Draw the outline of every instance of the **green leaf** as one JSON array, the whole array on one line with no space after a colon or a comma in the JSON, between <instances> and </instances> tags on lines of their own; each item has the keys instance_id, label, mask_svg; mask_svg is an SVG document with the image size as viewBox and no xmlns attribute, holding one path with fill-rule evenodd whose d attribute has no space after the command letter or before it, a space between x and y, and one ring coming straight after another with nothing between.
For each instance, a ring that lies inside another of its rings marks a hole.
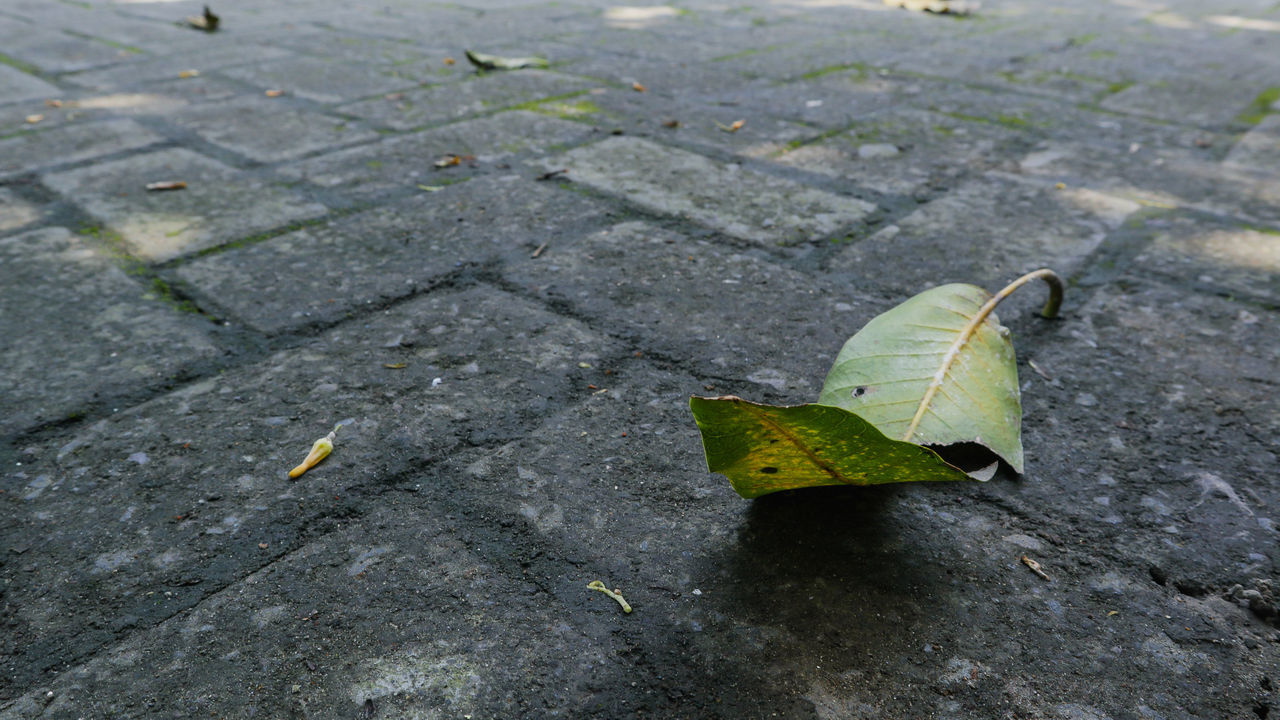
<instances>
[{"instance_id":1,"label":"green leaf","mask_svg":"<svg viewBox=\"0 0 1280 720\"><path fill-rule=\"evenodd\" d=\"M1050 296L1041 315L1052 319L1062 303L1062 282L1051 270L1038 270L1021 277L994 295L971 284L949 284L926 291L873 319L845 344L826 380L818 404L782 407L755 404L735 397L691 398L691 407L700 429L710 471L724 473L741 496L751 498L781 490L823 485L976 479L989 480L997 465L967 474L922 445L976 443L986 446L1020 472L1023 468L1020 395L1013 349L1008 330L1000 325L993 308L1004 298L1027 282L1042 278L1050 285Z\"/></svg>"},{"instance_id":2,"label":"green leaf","mask_svg":"<svg viewBox=\"0 0 1280 720\"><path fill-rule=\"evenodd\" d=\"M923 444L944 445L973 441L989 448L1019 472L1024 468L1020 433L1021 409L1015 357L1007 328L1002 327L993 311L977 319L993 295L974 285L950 284L927 290L877 317L846 342L826 380L818 402L855 412L888 436Z\"/></svg>"},{"instance_id":3,"label":"green leaf","mask_svg":"<svg viewBox=\"0 0 1280 720\"><path fill-rule=\"evenodd\" d=\"M963 471L946 463L934 451L912 443L889 438L857 415L837 407L815 404L786 407L762 405L731 396L714 398L691 397L690 406L701 432L709 470L726 474L735 490L746 499L784 490L825 485L866 485L914 481L951 481L971 479Z\"/></svg>"},{"instance_id":4,"label":"green leaf","mask_svg":"<svg viewBox=\"0 0 1280 720\"><path fill-rule=\"evenodd\" d=\"M550 65L547 59L539 57L505 57L466 50L465 55L471 63L482 70L510 70L526 68L546 68Z\"/></svg>"}]
</instances>

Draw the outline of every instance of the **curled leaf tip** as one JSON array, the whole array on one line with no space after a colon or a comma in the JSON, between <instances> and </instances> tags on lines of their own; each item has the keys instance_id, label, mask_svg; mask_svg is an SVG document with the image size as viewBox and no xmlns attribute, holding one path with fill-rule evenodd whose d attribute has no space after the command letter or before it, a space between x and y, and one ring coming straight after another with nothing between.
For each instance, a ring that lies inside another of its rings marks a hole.
<instances>
[{"instance_id":1,"label":"curled leaf tip","mask_svg":"<svg viewBox=\"0 0 1280 720\"><path fill-rule=\"evenodd\" d=\"M302 463L290 471L289 475L290 479L296 479L316 465L331 453L333 449L333 443L339 424L327 435L315 441L309 453Z\"/></svg>"}]
</instances>

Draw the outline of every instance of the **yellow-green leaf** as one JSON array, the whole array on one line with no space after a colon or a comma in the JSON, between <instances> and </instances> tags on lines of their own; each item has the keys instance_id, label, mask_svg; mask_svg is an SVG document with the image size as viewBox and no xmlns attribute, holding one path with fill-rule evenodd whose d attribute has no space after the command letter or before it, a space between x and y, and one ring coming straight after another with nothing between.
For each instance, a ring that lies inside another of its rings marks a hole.
<instances>
[{"instance_id":1,"label":"yellow-green leaf","mask_svg":"<svg viewBox=\"0 0 1280 720\"><path fill-rule=\"evenodd\" d=\"M701 432L709 470L727 475L733 487L743 498L753 498L777 491L824 485L864 485L916 481L950 481L971 479L963 471L946 463L934 451L912 443L889 438L857 415L837 407L816 404L782 407L757 404L729 396L716 398L692 397L690 406Z\"/></svg>"}]
</instances>

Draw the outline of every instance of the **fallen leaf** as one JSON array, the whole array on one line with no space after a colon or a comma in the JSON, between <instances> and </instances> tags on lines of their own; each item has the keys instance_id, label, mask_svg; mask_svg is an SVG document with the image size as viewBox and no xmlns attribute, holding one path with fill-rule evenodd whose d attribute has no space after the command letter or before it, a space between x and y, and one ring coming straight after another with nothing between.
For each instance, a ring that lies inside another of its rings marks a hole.
<instances>
[{"instance_id":1,"label":"fallen leaf","mask_svg":"<svg viewBox=\"0 0 1280 720\"><path fill-rule=\"evenodd\" d=\"M455 155L448 155L439 159L434 162L434 167L439 168L445 168L460 165L462 161L461 156Z\"/></svg>"},{"instance_id":2,"label":"fallen leaf","mask_svg":"<svg viewBox=\"0 0 1280 720\"><path fill-rule=\"evenodd\" d=\"M161 181L149 183L145 186L147 191L167 191L184 189L187 187L187 183L183 181Z\"/></svg>"},{"instance_id":3,"label":"fallen leaf","mask_svg":"<svg viewBox=\"0 0 1280 720\"><path fill-rule=\"evenodd\" d=\"M745 120L740 119L727 126L716 122L718 128L724 132L735 133L745 125Z\"/></svg>"},{"instance_id":4,"label":"fallen leaf","mask_svg":"<svg viewBox=\"0 0 1280 720\"><path fill-rule=\"evenodd\" d=\"M632 82L632 89L638 92L644 92L648 89L645 86L638 82Z\"/></svg>"},{"instance_id":5,"label":"fallen leaf","mask_svg":"<svg viewBox=\"0 0 1280 720\"><path fill-rule=\"evenodd\" d=\"M220 17L211 12L210 8L206 5L203 9L203 13L198 16L190 16L186 18L186 23L193 28L208 32L214 32L218 29L220 22Z\"/></svg>"},{"instance_id":6,"label":"fallen leaf","mask_svg":"<svg viewBox=\"0 0 1280 720\"><path fill-rule=\"evenodd\" d=\"M540 57L505 57L474 52L466 49L465 53L467 58L473 65L482 70L511 70L527 68L545 68L549 66L548 60Z\"/></svg>"},{"instance_id":7,"label":"fallen leaf","mask_svg":"<svg viewBox=\"0 0 1280 720\"><path fill-rule=\"evenodd\" d=\"M200 73L199 71L194 69L184 70L178 73L178 77L184 79L198 77Z\"/></svg>"},{"instance_id":8,"label":"fallen leaf","mask_svg":"<svg viewBox=\"0 0 1280 720\"><path fill-rule=\"evenodd\" d=\"M662 126L669 128L677 128L681 127L681 121L674 119L670 119L662 122Z\"/></svg>"},{"instance_id":9,"label":"fallen leaf","mask_svg":"<svg viewBox=\"0 0 1280 720\"><path fill-rule=\"evenodd\" d=\"M32 114L25 117L25 122L28 124L36 124L44 120L45 116L42 114Z\"/></svg>"},{"instance_id":10,"label":"fallen leaf","mask_svg":"<svg viewBox=\"0 0 1280 720\"><path fill-rule=\"evenodd\" d=\"M900 7L907 10L937 14L966 15L976 11L979 7L979 3L960 0L883 0L884 4L893 7Z\"/></svg>"},{"instance_id":11,"label":"fallen leaf","mask_svg":"<svg viewBox=\"0 0 1280 720\"><path fill-rule=\"evenodd\" d=\"M264 93L267 97L274 98L284 95L284 91L277 89L269 89Z\"/></svg>"},{"instance_id":12,"label":"fallen leaf","mask_svg":"<svg viewBox=\"0 0 1280 720\"><path fill-rule=\"evenodd\" d=\"M444 189L447 186L432 186L428 185L418 184L417 187L419 189L426 192L438 192Z\"/></svg>"},{"instance_id":13,"label":"fallen leaf","mask_svg":"<svg viewBox=\"0 0 1280 720\"><path fill-rule=\"evenodd\" d=\"M969 475L926 447L973 443L986 447L1020 473L1024 467L1020 433L1021 411L1016 364L1008 330L1000 325L993 308L1006 296L1032 279L1044 279L1052 290L1042 315L1054 318L1061 303L1062 283L1050 270L1040 270L1018 279L995 295L973 285L951 284L929 289L876 317L845 343L828 375L817 403L790 407L759 405L732 396L691 398L691 408L701 432L709 470L725 474L739 495L750 498L781 490L812 486L990 478L995 468L990 466Z\"/></svg>"},{"instance_id":14,"label":"fallen leaf","mask_svg":"<svg viewBox=\"0 0 1280 720\"><path fill-rule=\"evenodd\" d=\"M44 102L46 106L54 108L59 108L63 106L63 102L59 99L46 99Z\"/></svg>"},{"instance_id":15,"label":"fallen leaf","mask_svg":"<svg viewBox=\"0 0 1280 720\"><path fill-rule=\"evenodd\" d=\"M456 64L456 60L452 57L445 57L443 61L445 65L451 66Z\"/></svg>"},{"instance_id":16,"label":"fallen leaf","mask_svg":"<svg viewBox=\"0 0 1280 720\"><path fill-rule=\"evenodd\" d=\"M389 369L403 369L407 367L407 363L401 362L399 363L385 363L382 367Z\"/></svg>"}]
</instances>

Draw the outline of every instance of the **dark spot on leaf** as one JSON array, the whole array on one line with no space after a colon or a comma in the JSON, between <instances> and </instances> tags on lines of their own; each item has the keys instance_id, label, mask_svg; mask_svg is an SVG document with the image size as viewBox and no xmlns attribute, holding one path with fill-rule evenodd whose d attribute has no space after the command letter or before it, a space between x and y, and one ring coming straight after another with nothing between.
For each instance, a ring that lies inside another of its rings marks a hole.
<instances>
[{"instance_id":1,"label":"dark spot on leaf","mask_svg":"<svg viewBox=\"0 0 1280 720\"><path fill-rule=\"evenodd\" d=\"M859 386L852 389L851 395L854 399L862 396L866 394L867 390L866 386Z\"/></svg>"},{"instance_id":2,"label":"dark spot on leaf","mask_svg":"<svg viewBox=\"0 0 1280 720\"><path fill-rule=\"evenodd\" d=\"M768 474L775 474L779 471L777 467L768 466L760 468L760 472Z\"/></svg>"}]
</instances>

